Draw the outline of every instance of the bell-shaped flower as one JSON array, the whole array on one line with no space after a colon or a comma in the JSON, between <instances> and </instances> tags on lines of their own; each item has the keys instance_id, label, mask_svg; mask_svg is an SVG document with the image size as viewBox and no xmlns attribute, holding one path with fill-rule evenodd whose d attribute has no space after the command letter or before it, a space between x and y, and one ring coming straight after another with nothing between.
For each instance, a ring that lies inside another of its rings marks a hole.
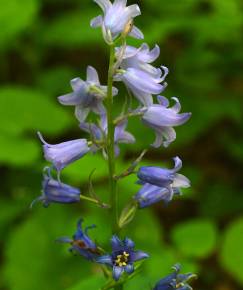
<instances>
[{"instance_id":1,"label":"bell-shaped flower","mask_svg":"<svg viewBox=\"0 0 243 290\"><path fill-rule=\"evenodd\" d=\"M98 125L91 123L80 122L80 128L91 135L91 139L93 140L93 144L92 149L94 152L104 145L105 141L106 140L108 131L107 118L106 114L104 114L103 116L102 114L100 121ZM133 135L126 131L126 128L128 123L127 119L124 119L116 125L114 134L115 150L115 155L118 156L120 152L119 145L121 143L130 144L135 142L135 139ZM106 156L105 150L104 152L103 150L104 156Z\"/></svg>"},{"instance_id":2,"label":"bell-shaped flower","mask_svg":"<svg viewBox=\"0 0 243 290\"><path fill-rule=\"evenodd\" d=\"M114 39L122 33L128 34L134 38L143 39L143 34L137 27L132 25L133 19L141 14L139 6L135 4L130 6L126 7L127 3L127 0L116 0L112 3L108 0L94 0L100 7L103 10L104 16L100 15L91 21L91 27L95 28L98 27L102 27L104 38L108 43L112 42Z\"/></svg>"},{"instance_id":3,"label":"bell-shaped flower","mask_svg":"<svg viewBox=\"0 0 243 290\"><path fill-rule=\"evenodd\" d=\"M44 207L48 207L50 203L64 203L62 204L76 203L80 201L80 191L79 189L63 183L59 183L61 182L54 179L53 179L50 173L50 168L48 168L48 174L44 174L44 178L42 184L42 194L32 202L31 207L38 201L42 202Z\"/></svg>"},{"instance_id":4,"label":"bell-shaped flower","mask_svg":"<svg viewBox=\"0 0 243 290\"><path fill-rule=\"evenodd\" d=\"M192 290L192 288L188 283L189 280L196 277L196 275L191 273L185 274L179 274L181 268L179 264L176 264L173 268L173 273L170 274L165 277L159 281L153 289L154 290Z\"/></svg>"},{"instance_id":5,"label":"bell-shaped flower","mask_svg":"<svg viewBox=\"0 0 243 290\"><path fill-rule=\"evenodd\" d=\"M97 71L92 67L88 65L87 72L87 79L88 80L84 81L79 78L71 79L71 86L74 92L58 97L59 102L64 105L71 106L75 106L75 114L79 121L82 122L85 120L89 113L91 111L97 114L103 114L105 110L103 103L103 99L107 96L107 86L100 85L100 83ZM113 88L113 95L116 95L119 91L115 88Z\"/></svg>"},{"instance_id":6,"label":"bell-shaped flower","mask_svg":"<svg viewBox=\"0 0 243 290\"><path fill-rule=\"evenodd\" d=\"M46 160L52 163L54 168L58 171L58 176L60 175L60 171L68 165L79 159L84 156L84 155L90 151L87 140L85 139L78 139L54 145L47 143L43 138L40 132L38 132L38 135L43 144L44 156Z\"/></svg>"},{"instance_id":7,"label":"bell-shaped flower","mask_svg":"<svg viewBox=\"0 0 243 290\"><path fill-rule=\"evenodd\" d=\"M161 73L160 69L156 68L150 64L153 62L159 57L160 53L160 49L158 45L156 45L150 52L149 46L145 43L143 44L142 44L140 48L136 48L132 46L128 46L122 47L116 48L116 57L120 65L121 69L135 68L146 72L155 77ZM165 74L168 74L168 70L165 66L164 68Z\"/></svg>"},{"instance_id":8,"label":"bell-shaped flower","mask_svg":"<svg viewBox=\"0 0 243 290\"><path fill-rule=\"evenodd\" d=\"M176 133L173 127L181 125L188 121L191 116L191 113L185 113L179 114L181 107L179 100L176 98L172 98L175 102L174 106L169 108L169 101L164 97L158 95L158 100L159 104L155 104L148 107L146 111L142 117L143 122L148 126L154 130L156 134L156 138L154 143L151 145L157 148L163 144L164 147L168 147L176 138Z\"/></svg>"},{"instance_id":9,"label":"bell-shaped flower","mask_svg":"<svg viewBox=\"0 0 243 290\"><path fill-rule=\"evenodd\" d=\"M112 267L112 272L114 280L118 281L124 271L128 274L132 274L134 271L134 263L141 260L149 257L150 256L146 253L138 250L138 251L134 250L135 246L134 242L126 237L124 240L120 240L117 236L113 236L111 240L112 250L112 252L113 253L98 257L96 260L97 263L104 264L108 266Z\"/></svg>"},{"instance_id":10,"label":"bell-shaped flower","mask_svg":"<svg viewBox=\"0 0 243 290\"><path fill-rule=\"evenodd\" d=\"M165 89L167 85L166 83L161 84L164 80L168 72L166 68L162 67L164 74L161 69L156 69L158 73L154 75L143 70L136 68L130 67L125 70L120 69L115 76L115 80L119 81L123 81L126 86L133 94L137 98L140 103L146 107L150 107L153 103L153 99L152 95L157 95L161 93Z\"/></svg>"},{"instance_id":11,"label":"bell-shaped flower","mask_svg":"<svg viewBox=\"0 0 243 290\"><path fill-rule=\"evenodd\" d=\"M165 168L148 166L142 167L138 171L137 175L139 179L138 183L144 185L134 197L137 201L140 207L143 208L162 200L167 204L167 203L171 201L174 195L180 193L180 188L186 188L190 186L190 182L184 175L176 173L182 168L182 163L179 157L174 158L175 165L173 169L169 169Z\"/></svg>"},{"instance_id":12,"label":"bell-shaped flower","mask_svg":"<svg viewBox=\"0 0 243 290\"><path fill-rule=\"evenodd\" d=\"M84 220L80 219L77 224L77 229L75 233L72 238L66 237L62 237L57 239L56 241L62 243L67 243L71 245L71 246L68 251L74 252L72 253L78 254L90 261L94 261L100 254L100 252L95 242L90 238L88 234L88 230L96 227L97 226L93 225L86 227L83 231L82 226L83 221Z\"/></svg>"}]
</instances>

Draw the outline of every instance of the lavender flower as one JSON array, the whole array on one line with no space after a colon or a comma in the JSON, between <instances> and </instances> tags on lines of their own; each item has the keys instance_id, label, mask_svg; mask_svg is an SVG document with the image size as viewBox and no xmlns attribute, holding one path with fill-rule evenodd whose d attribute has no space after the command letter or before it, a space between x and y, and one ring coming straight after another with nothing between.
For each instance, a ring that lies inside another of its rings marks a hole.
<instances>
[{"instance_id":1,"label":"lavender flower","mask_svg":"<svg viewBox=\"0 0 243 290\"><path fill-rule=\"evenodd\" d=\"M180 266L181 265L177 264L173 267L174 271L172 274L171 274L160 280L153 289L154 290L192 290L192 288L193 287L189 286L188 282L191 278L195 277L195 275L191 273L185 274L179 274L180 270Z\"/></svg>"},{"instance_id":2,"label":"lavender flower","mask_svg":"<svg viewBox=\"0 0 243 290\"><path fill-rule=\"evenodd\" d=\"M113 277L116 282L120 278L124 271L129 274L133 273L134 271L134 262L150 257L145 252L139 251L135 251L134 249L135 245L133 241L127 238L122 241L117 236L113 236L111 240L112 249L112 253L108 255L101 256L96 259L96 262L103 264L105 264L113 268Z\"/></svg>"},{"instance_id":3,"label":"lavender flower","mask_svg":"<svg viewBox=\"0 0 243 290\"><path fill-rule=\"evenodd\" d=\"M157 95L161 93L165 88L167 84L161 84L164 80L167 74L167 70L163 66L162 68L164 71L164 75L161 69L157 69L157 74L155 75L149 73L143 70L131 67L125 70L120 70L115 76L116 81L123 81L127 88L132 91L133 95L137 98L140 103L147 107L153 105L153 99L152 95Z\"/></svg>"},{"instance_id":4,"label":"lavender flower","mask_svg":"<svg viewBox=\"0 0 243 290\"><path fill-rule=\"evenodd\" d=\"M91 111L97 114L103 114L105 110L103 103L103 99L107 96L107 86L101 86L97 72L92 66L88 66L87 71L87 79L88 80L84 81L79 78L71 79L71 86L73 90L73 93L68 94L58 97L59 102L64 105L75 106L75 114L79 121L82 122L85 120L89 113ZM117 88L113 88L113 96L115 96L118 92Z\"/></svg>"},{"instance_id":5,"label":"lavender flower","mask_svg":"<svg viewBox=\"0 0 243 290\"><path fill-rule=\"evenodd\" d=\"M150 52L149 46L145 43L144 42L139 49L132 46L125 46L125 50L124 47L116 48L116 56L119 62L122 69L135 68L146 72L155 77L161 73L160 69L153 67L150 63L154 62L159 56L160 54L160 49L158 45L156 45ZM168 73L168 69L164 67L163 66L166 76Z\"/></svg>"},{"instance_id":6,"label":"lavender flower","mask_svg":"<svg viewBox=\"0 0 243 290\"><path fill-rule=\"evenodd\" d=\"M100 15L91 21L91 27L95 28L97 27L101 27L104 35L104 39L109 43L113 41L116 37L127 29L127 25L129 25L135 17L141 14L139 6L135 4L130 6L126 7L127 1L125 0L115 0L113 4L108 0L94 0L101 8L104 12L104 16ZM128 31L129 35L136 38L141 39L143 38L143 34L136 26L132 26Z\"/></svg>"},{"instance_id":7,"label":"lavender flower","mask_svg":"<svg viewBox=\"0 0 243 290\"><path fill-rule=\"evenodd\" d=\"M62 237L57 239L56 241L58 242L71 244L71 247L68 249L72 252L74 252L82 256L88 260L90 261L94 261L99 255L99 251L94 241L92 241L88 235L88 230L97 227L94 225L92 225L85 228L85 230L82 229L82 225L83 221L84 220L80 219L77 224L77 230L72 239L68 237Z\"/></svg>"},{"instance_id":8,"label":"lavender flower","mask_svg":"<svg viewBox=\"0 0 243 290\"><path fill-rule=\"evenodd\" d=\"M58 176L60 176L60 171L68 165L84 156L90 149L88 145L88 143L86 139L79 139L61 143L60 144L52 145L47 143L43 138L40 132L38 132L38 135L43 144L44 155L46 160L51 162L56 170L58 171Z\"/></svg>"},{"instance_id":9,"label":"lavender flower","mask_svg":"<svg viewBox=\"0 0 243 290\"><path fill-rule=\"evenodd\" d=\"M135 200L137 200L140 208L144 208L149 206L160 201L164 201L166 204L171 201L174 195L180 193L180 188L186 188L190 186L190 181L183 175L176 173L182 168L182 163L179 157L174 157L175 167L172 169L167 169L159 167L141 167L137 174L139 179L138 183L142 184L143 186L135 196Z\"/></svg>"},{"instance_id":10,"label":"lavender flower","mask_svg":"<svg viewBox=\"0 0 243 290\"><path fill-rule=\"evenodd\" d=\"M42 183L42 195L37 198L32 202L31 207L37 202L40 201L42 202L44 207L48 207L50 203L76 203L80 201L80 191L79 189L60 182L52 178L51 174L50 173L50 168L46 168L48 169L48 174L44 174L44 179Z\"/></svg>"},{"instance_id":11,"label":"lavender flower","mask_svg":"<svg viewBox=\"0 0 243 290\"><path fill-rule=\"evenodd\" d=\"M188 121L191 116L191 113L187 113L179 114L181 107L179 100L176 98L171 98L177 103L173 107L169 108L169 100L164 97L158 95L158 100L159 104L155 104L148 107L142 118L143 122L148 126L155 130L156 135L156 139L152 146L159 148L163 143L164 147L168 147L170 143L176 139L176 133L172 126L178 126L183 124Z\"/></svg>"},{"instance_id":12,"label":"lavender flower","mask_svg":"<svg viewBox=\"0 0 243 290\"><path fill-rule=\"evenodd\" d=\"M91 134L91 138L94 140L92 149L94 152L98 150L100 145L101 148L103 143L104 144L107 137L107 130L108 132L107 123L107 118L106 114L105 114L101 116L100 123L97 125L90 123L81 122L80 127L82 130ZM120 150L118 144L123 143L127 144L136 142L135 141L135 139L133 135L126 131L126 128L128 123L127 119L125 119L120 122L119 122L115 128L114 138L115 144L115 155L118 156L120 152ZM105 153L104 151L104 155L106 155Z\"/></svg>"}]
</instances>

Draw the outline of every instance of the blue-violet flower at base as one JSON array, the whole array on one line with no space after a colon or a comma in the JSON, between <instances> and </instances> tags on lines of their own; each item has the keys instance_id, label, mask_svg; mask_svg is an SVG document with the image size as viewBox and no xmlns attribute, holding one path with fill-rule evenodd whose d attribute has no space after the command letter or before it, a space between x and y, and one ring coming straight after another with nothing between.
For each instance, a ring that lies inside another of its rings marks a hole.
<instances>
[{"instance_id":1,"label":"blue-violet flower at base","mask_svg":"<svg viewBox=\"0 0 243 290\"><path fill-rule=\"evenodd\" d=\"M114 235L111 240L112 249L112 253L107 255L101 256L96 259L96 262L107 265L111 267L112 267L112 272L114 280L118 281L122 274L125 272L128 274L132 274L134 271L134 262L150 257L145 252L139 251L134 250L135 245L133 241L127 238L123 239L125 240L121 240L116 236Z\"/></svg>"},{"instance_id":2,"label":"blue-violet flower at base","mask_svg":"<svg viewBox=\"0 0 243 290\"><path fill-rule=\"evenodd\" d=\"M57 239L56 241L58 242L71 244L71 246L69 249L70 251L78 254L90 261L94 261L100 254L100 253L96 244L88 235L88 230L96 227L97 226L93 225L86 227L83 231L82 227L82 223L83 221L84 220L80 219L77 224L77 229L75 234L74 234L72 239L68 237L62 237Z\"/></svg>"},{"instance_id":3,"label":"blue-violet flower at base","mask_svg":"<svg viewBox=\"0 0 243 290\"><path fill-rule=\"evenodd\" d=\"M188 283L188 282L190 279L195 277L197 275L191 274L193 273L183 274L179 274L181 268L179 264L176 264L173 268L174 272L168 275L164 278L159 281L153 289L154 290L192 290L192 288Z\"/></svg>"}]
</instances>

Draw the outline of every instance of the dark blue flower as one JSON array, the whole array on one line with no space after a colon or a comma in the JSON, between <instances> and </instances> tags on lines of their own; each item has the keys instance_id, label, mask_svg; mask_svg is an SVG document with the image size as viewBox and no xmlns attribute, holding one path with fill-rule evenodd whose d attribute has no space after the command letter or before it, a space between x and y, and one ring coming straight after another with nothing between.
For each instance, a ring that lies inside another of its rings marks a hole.
<instances>
[{"instance_id":1,"label":"dark blue flower","mask_svg":"<svg viewBox=\"0 0 243 290\"><path fill-rule=\"evenodd\" d=\"M91 21L91 27L95 28L98 27L102 27L103 34L105 40L109 43L125 30L127 25L132 22L133 18L141 14L139 6L135 4L130 6L126 7L126 0L115 0L113 4L108 0L94 0L101 8L104 12L104 16L100 15L95 18ZM135 38L142 39L144 34L135 26L131 26L131 31L128 31L129 35Z\"/></svg>"},{"instance_id":2,"label":"dark blue flower","mask_svg":"<svg viewBox=\"0 0 243 290\"><path fill-rule=\"evenodd\" d=\"M174 270L175 271L159 281L153 289L154 290L192 290L192 287L188 284L188 280L189 280L197 275L191 274L193 273L183 274L179 274L180 270L180 266L181 265L177 264L173 267Z\"/></svg>"},{"instance_id":3,"label":"dark blue flower","mask_svg":"<svg viewBox=\"0 0 243 290\"><path fill-rule=\"evenodd\" d=\"M83 221L84 220L80 219L77 224L77 230L75 234L73 235L72 239L68 237L62 237L57 239L56 241L58 242L71 244L71 246L69 249L70 251L78 254L82 256L88 260L93 261L100 255L100 253L97 246L95 242L91 240L91 239L88 235L88 230L96 227L97 226L93 225L86 227L83 231L82 227L82 223Z\"/></svg>"},{"instance_id":4,"label":"dark blue flower","mask_svg":"<svg viewBox=\"0 0 243 290\"><path fill-rule=\"evenodd\" d=\"M79 159L84 156L84 155L90 151L87 140L85 139L79 139L61 143L55 145L49 144L45 141L40 132L38 132L38 135L40 139L43 143L43 147L45 159L53 164L54 168L58 171L58 177L59 175L61 170L71 163Z\"/></svg>"},{"instance_id":5,"label":"dark blue flower","mask_svg":"<svg viewBox=\"0 0 243 290\"><path fill-rule=\"evenodd\" d=\"M140 168L137 174L139 179L138 183L144 185L135 196L135 200L137 200L140 208L148 207L149 206L160 201L164 201L165 205L173 199L174 194L180 194L180 188L186 188L190 186L190 182L184 175L176 173L182 168L182 163L179 157L174 157L175 166L173 169L169 169L158 167L150 167L148 166Z\"/></svg>"},{"instance_id":6,"label":"dark blue flower","mask_svg":"<svg viewBox=\"0 0 243 290\"><path fill-rule=\"evenodd\" d=\"M48 168L48 173L44 175L44 179L42 183L42 195L40 196L32 202L31 207L36 203L36 202L41 201L45 207L48 207L50 203L76 203L80 201L80 191L79 189L66 184L60 182L52 178L50 172L50 168Z\"/></svg>"},{"instance_id":7,"label":"dark blue flower","mask_svg":"<svg viewBox=\"0 0 243 290\"><path fill-rule=\"evenodd\" d=\"M91 111L97 114L103 114L105 110L103 103L103 99L106 97L107 91L107 86L100 85L99 77L97 71L92 67L88 65L87 72L87 79L88 80L84 81L79 78L71 79L71 86L74 92L58 97L59 102L64 105L71 106L75 106L75 114L77 118L80 122L83 122ZM113 95L116 95L119 91L115 88L113 88Z\"/></svg>"},{"instance_id":8,"label":"dark blue flower","mask_svg":"<svg viewBox=\"0 0 243 290\"><path fill-rule=\"evenodd\" d=\"M128 274L130 274L134 272L134 262L150 257L145 252L139 251L135 251L134 249L135 245L133 241L127 238L123 239L125 240L120 240L117 236L113 236L111 240L112 249L112 253L111 254L102 256L97 258L96 262L103 264L105 264L113 268L113 276L114 280L118 281L124 271Z\"/></svg>"},{"instance_id":9,"label":"dark blue flower","mask_svg":"<svg viewBox=\"0 0 243 290\"><path fill-rule=\"evenodd\" d=\"M168 147L176 138L176 133L173 127L181 125L188 121L191 116L191 113L187 113L179 114L181 107L179 100L176 98L171 98L177 103L173 107L169 108L169 101L164 97L158 95L158 100L159 104L150 105L147 109L142 118L143 122L154 130L156 134L156 141L151 145L157 148L163 144L164 147Z\"/></svg>"}]
</instances>

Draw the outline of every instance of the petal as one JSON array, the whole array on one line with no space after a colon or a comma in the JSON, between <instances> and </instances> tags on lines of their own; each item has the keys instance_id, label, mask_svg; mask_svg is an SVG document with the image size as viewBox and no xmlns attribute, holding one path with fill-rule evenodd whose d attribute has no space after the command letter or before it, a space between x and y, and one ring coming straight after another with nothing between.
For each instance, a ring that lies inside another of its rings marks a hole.
<instances>
[{"instance_id":1,"label":"petal","mask_svg":"<svg viewBox=\"0 0 243 290\"><path fill-rule=\"evenodd\" d=\"M128 34L131 36L137 39L144 39L144 35L142 31L138 28L135 26L134 25L130 33Z\"/></svg>"},{"instance_id":2,"label":"petal","mask_svg":"<svg viewBox=\"0 0 243 290\"><path fill-rule=\"evenodd\" d=\"M187 188L191 186L190 181L188 178L181 174L175 174L175 178L172 184L172 187L177 188Z\"/></svg>"},{"instance_id":3,"label":"petal","mask_svg":"<svg viewBox=\"0 0 243 290\"><path fill-rule=\"evenodd\" d=\"M101 8L103 11L104 12L106 12L112 5L110 1L108 0L94 0L94 2L98 4Z\"/></svg>"},{"instance_id":4,"label":"petal","mask_svg":"<svg viewBox=\"0 0 243 290\"><path fill-rule=\"evenodd\" d=\"M96 17L91 20L90 25L93 29L94 28L102 26L103 22L103 17L100 15Z\"/></svg>"},{"instance_id":5,"label":"petal","mask_svg":"<svg viewBox=\"0 0 243 290\"><path fill-rule=\"evenodd\" d=\"M125 246L130 249L133 249L135 246L134 242L130 239L129 238L125 238L124 242L124 246Z\"/></svg>"},{"instance_id":6,"label":"petal","mask_svg":"<svg viewBox=\"0 0 243 290\"><path fill-rule=\"evenodd\" d=\"M56 242L65 243L72 243L73 240L68 237L61 237L55 240Z\"/></svg>"},{"instance_id":7,"label":"petal","mask_svg":"<svg viewBox=\"0 0 243 290\"><path fill-rule=\"evenodd\" d=\"M90 109L88 108L84 108L83 105L79 105L75 107L75 115L77 119L81 122L85 121L85 120L87 117L90 111Z\"/></svg>"},{"instance_id":8,"label":"petal","mask_svg":"<svg viewBox=\"0 0 243 290\"><path fill-rule=\"evenodd\" d=\"M158 95L160 96L157 96L158 103L163 106L167 108L169 106L169 102L167 98L163 96Z\"/></svg>"},{"instance_id":9,"label":"petal","mask_svg":"<svg viewBox=\"0 0 243 290\"><path fill-rule=\"evenodd\" d=\"M177 113L179 113L181 109L181 105L178 98L174 97L172 98L176 103L171 109L175 111Z\"/></svg>"},{"instance_id":10,"label":"petal","mask_svg":"<svg viewBox=\"0 0 243 290\"><path fill-rule=\"evenodd\" d=\"M138 5L136 4L132 4L134 5L131 5L126 8L126 12L128 13L129 17L129 19L134 18L137 16L141 15L141 11Z\"/></svg>"},{"instance_id":11,"label":"petal","mask_svg":"<svg viewBox=\"0 0 243 290\"><path fill-rule=\"evenodd\" d=\"M104 264L106 264L112 266L113 262L112 264L112 257L109 255L106 255L98 257L95 259L97 263Z\"/></svg>"},{"instance_id":12,"label":"petal","mask_svg":"<svg viewBox=\"0 0 243 290\"><path fill-rule=\"evenodd\" d=\"M71 86L74 91L77 90L78 90L82 87L85 82L79 78L75 78L71 80L70 83Z\"/></svg>"},{"instance_id":13,"label":"petal","mask_svg":"<svg viewBox=\"0 0 243 290\"><path fill-rule=\"evenodd\" d=\"M121 250L122 247L123 249L123 242L115 235L113 235L111 239L111 241L112 251L115 252Z\"/></svg>"},{"instance_id":14,"label":"petal","mask_svg":"<svg viewBox=\"0 0 243 290\"><path fill-rule=\"evenodd\" d=\"M72 93L60 96L58 98L59 103L63 105L70 106L76 106L80 104L81 102L81 98L80 94L78 94L74 92L75 93Z\"/></svg>"},{"instance_id":15,"label":"petal","mask_svg":"<svg viewBox=\"0 0 243 290\"><path fill-rule=\"evenodd\" d=\"M133 260L134 262L137 261L147 258L149 258L149 255L146 253L142 251L134 251L131 255L132 262Z\"/></svg>"},{"instance_id":16,"label":"petal","mask_svg":"<svg viewBox=\"0 0 243 290\"><path fill-rule=\"evenodd\" d=\"M96 69L91 66L88 66L87 69L87 81L93 83L97 84L98 85L100 84L98 74L96 70Z\"/></svg>"},{"instance_id":17,"label":"petal","mask_svg":"<svg viewBox=\"0 0 243 290\"><path fill-rule=\"evenodd\" d=\"M175 172L179 171L182 167L182 161L178 156L173 158L174 162L174 169L171 171Z\"/></svg>"},{"instance_id":18,"label":"petal","mask_svg":"<svg viewBox=\"0 0 243 290\"><path fill-rule=\"evenodd\" d=\"M153 62L159 57L160 53L160 47L158 45L154 45L156 46L149 52L147 62Z\"/></svg>"},{"instance_id":19,"label":"petal","mask_svg":"<svg viewBox=\"0 0 243 290\"><path fill-rule=\"evenodd\" d=\"M126 265L124 269L126 273L130 274L134 272L134 265L133 264L130 264Z\"/></svg>"},{"instance_id":20,"label":"petal","mask_svg":"<svg viewBox=\"0 0 243 290\"><path fill-rule=\"evenodd\" d=\"M120 277L124 271L124 268L122 267L114 266L113 269L113 274L112 272L114 280L117 281L118 281Z\"/></svg>"}]
</instances>

